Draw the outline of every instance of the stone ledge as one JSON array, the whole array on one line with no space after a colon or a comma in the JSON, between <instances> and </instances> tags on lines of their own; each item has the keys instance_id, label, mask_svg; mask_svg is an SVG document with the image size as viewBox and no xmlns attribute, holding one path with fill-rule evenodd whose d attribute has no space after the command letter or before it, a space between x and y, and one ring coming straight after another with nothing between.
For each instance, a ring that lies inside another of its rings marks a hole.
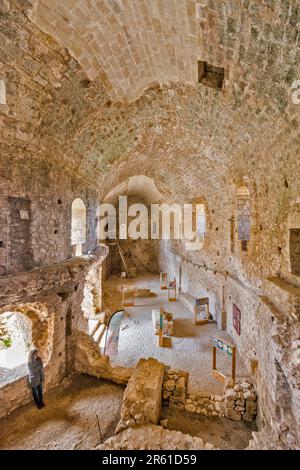
<instances>
[{"instance_id":1,"label":"stone ledge","mask_svg":"<svg viewBox=\"0 0 300 470\"><path fill-rule=\"evenodd\" d=\"M28 301L34 296L40 296L50 292L63 290L65 285L69 284L68 289L75 283L78 275L84 276L89 267L94 263L101 264L108 254L108 248L105 246L100 246L91 255L82 257L69 259L49 266L45 266L28 272L23 272L18 274L0 278L0 308L9 305L14 305L21 302L23 304Z\"/></svg>"}]
</instances>

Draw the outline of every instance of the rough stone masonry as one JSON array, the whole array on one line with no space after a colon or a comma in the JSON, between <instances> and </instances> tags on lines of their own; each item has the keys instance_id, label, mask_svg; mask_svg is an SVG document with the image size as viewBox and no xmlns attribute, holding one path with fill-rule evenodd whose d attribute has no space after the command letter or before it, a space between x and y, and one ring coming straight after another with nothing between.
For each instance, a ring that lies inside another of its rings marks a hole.
<instances>
[{"instance_id":1,"label":"rough stone masonry","mask_svg":"<svg viewBox=\"0 0 300 470\"><path fill-rule=\"evenodd\" d=\"M61 380L75 370L126 383L133 371L113 368L88 335L88 321L103 311L101 287L107 268L109 249L100 245L98 234L99 205L108 196L121 194L137 198L149 205L158 201L184 203L201 202L205 207L204 246L191 254L179 240L160 240L150 248L147 242L127 243L128 259L147 251L147 266L170 274L182 291L196 298L208 296L212 319L230 335L251 377L251 385L228 391L224 400L187 396L184 375L164 382L163 398L170 404L246 419L257 415L258 432L251 444L253 448L300 449L300 394L299 390L300 312L299 242L300 224L300 180L299 176L300 106L291 96L300 77L299 27L300 7L294 0L233 0L226 2L211 0L134 0L127 2L72 0L1 0L0 5L0 314L13 311L27 316L32 324L32 335L39 347L47 368L47 388L59 386ZM15 371L4 376L5 384L0 390L2 417L31 400L24 373L16 376ZM72 203L79 197L86 208L85 230L79 258L72 242ZM248 231L243 240L240 235L246 226ZM132 415L144 415L142 409Z\"/></svg>"}]
</instances>

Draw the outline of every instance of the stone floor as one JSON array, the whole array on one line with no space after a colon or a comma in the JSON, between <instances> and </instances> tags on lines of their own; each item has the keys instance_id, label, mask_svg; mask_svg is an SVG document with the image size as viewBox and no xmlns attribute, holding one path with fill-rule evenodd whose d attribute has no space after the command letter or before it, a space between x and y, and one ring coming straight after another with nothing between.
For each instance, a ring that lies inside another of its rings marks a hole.
<instances>
[{"instance_id":1,"label":"stone floor","mask_svg":"<svg viewBox=\"0 0 300 470\"><path fill-rule=\"evenodd\" d=\"M32 403L16 411L9 417L0 421L0 450L32 449L36 450L53 449L69 450L74 449L92 449L99 445L100 441L96 415L98 415L104 441L113 435L120 416L120 410L123 394L123 387L104 382L90 377L80 376L75 376L70 379L65 379L64 384L58 389L45 396L46 407L39 411Z\"/></svg>"},{"instance_id":2,"label":"stone floor","mask_svg":"<svg viewBox=\"0 0 300 470\"><path fill-rule=\"evenodd\" d=\"M192 415L187 413L167 408L163 410L162 419L168 419L168 425L166 429L180 431L185 434L188 434L194 437L199 437L203 440L204 444L209 443L213 445L216 448L224 450L241 450L247 447L250 439L252 439L252 431L256 431L256 425L253 423L237 422L224 418L217 418L207 417L200 415Z\"/></svg>"},{"instance_id":3,"label":"stone floor","mask_svg":"<svg viewBox=\"0 0 300 470\"><path fill-rule=\"evenodd\" d=\"M179 301L169 303L167 291L161 291L158 276L147 275L131 281L135 286L149 288L157 295L149 298L136 298L134 307L126 308L128 316L124 317L121 326L118 355L111 358L112 363L129 367L135 366L140 358L154 357L165 364L175 368L187 371L190 375L189 384L189 391L200 391L216 394L222 393L223 386L211 375L212 365L212 339L216 336L230 343L232 342L230 336L218 328L216 322L203 326L194 326L193 321L193 315L186 306ZM173 313L175 321L174 326L174 335L171 339L171 347L158 348L158 337L154 335L154 331L151 317L152 309L158 309L163 306L166 311ZM120 308L121 304L121 296L120 287L129 280L112 279L105 283L105 307L110 308L112 312ZM226 355L218 353L218 368L223 372L230 375L231 369L231 361ZM239 355L237 355L237 378L249 377L245 367Z\"/></svg>"}]
</instances>

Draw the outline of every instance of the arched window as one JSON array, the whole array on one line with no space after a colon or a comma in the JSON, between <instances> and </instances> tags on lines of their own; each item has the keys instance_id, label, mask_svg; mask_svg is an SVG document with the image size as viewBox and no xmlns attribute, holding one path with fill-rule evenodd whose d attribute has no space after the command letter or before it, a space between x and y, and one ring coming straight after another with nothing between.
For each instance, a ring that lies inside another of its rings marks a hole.
<instances>
[{"instance_id":1,"label":"arched window","mask_svg":"<svg viewBox=\"0 0 300 470\"><path fill-rule=\"evenodd\" d=\"M75 256L82 256L82 246L86 241L86 208L84 203L79 197L73 201L72 206L72 212L71 235L71 243L75 248Z\"/></svg>"},{"instance_id":2,"label":"arched window","mask_svg":"<svg viewBox=\"0 0 300 470\"><path fill-rule=\"evenodd\" d=\"M251 216L250 197L250 193L249 188L245 185L243 185L238 188L237 193L237 211L238 233L238 238L242 243L242 250L247 251L248 246L247 246L251 236Z\"/></svg>"},{"instance_id":3,"label":"arched window","mask_svg":"<svg viewBox=\"0 0 300 470\"><path fill-rule=\"evenodd\" d=\"M6 105L6 86L4 81L2 80L0 80L0 105Z\"/></svg>"},{"instance_id":4,"label":"arched window","mask_svg":"<svg viewBox=\"0 0 300 470\"><path fill-rule=\"evenodd\" d=\"M26 363L27 361L27 354L32 344L32 322L26 315L16 312L5 312L0 315L0 368L12 369Z\"/></svg>"}]
</instances>

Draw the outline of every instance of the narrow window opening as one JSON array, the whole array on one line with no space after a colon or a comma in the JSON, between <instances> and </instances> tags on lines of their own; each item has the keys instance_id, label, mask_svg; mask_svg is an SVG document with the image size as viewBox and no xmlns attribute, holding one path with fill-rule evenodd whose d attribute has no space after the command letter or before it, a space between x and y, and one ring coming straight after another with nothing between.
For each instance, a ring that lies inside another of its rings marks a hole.
<instances>
[{"instance_id":1,"label":"narrow window opening","mask_svg":"<svg viewBox=\"0 0 300 470\"><path fill-rule=\"evenodd\" d=\"M72 208L72 217L71 226L72 224L71 233L71 243L75 248L75 256L81 256L83 252L82 250L82 246L86 241L86 208L82 200L78 198L73 201Z\"/></svg>"},{"instance_id":2,"label":"narrow window opening","mask_svg":"<svg viewBox=\"0 0 300 470\"><path fill-rule=\"evenodd\" d=\"M246 240L242 240L241 243L242 250L243 252L247 252L248 250L248 241Z\"/></svg>"},{"instance_id":3,"label":"narrow window opening","mask_svg":"<svg viewBox=\"0 0 300 470\"><path fill-rule=\"evenodd\" d=\"M204 61L198 61L198 82L204 85L221 90L223 87L225 73L224 68L216 67Z\"/></svg>"}]
</instances>

